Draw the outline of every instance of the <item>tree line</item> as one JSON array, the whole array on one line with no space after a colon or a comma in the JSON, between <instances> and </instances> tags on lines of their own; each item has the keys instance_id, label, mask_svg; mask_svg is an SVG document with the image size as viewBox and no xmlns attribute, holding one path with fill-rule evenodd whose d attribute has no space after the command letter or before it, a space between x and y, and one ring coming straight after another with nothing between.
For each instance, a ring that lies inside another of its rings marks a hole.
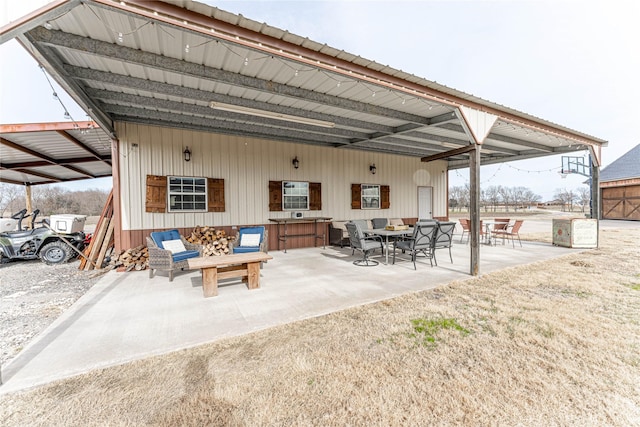
<instances>
[{"instance_id":1,"label":"tree line","mask_svg":"<svg viewBox=\"0 0 640 427\"><path fill-rule=\"evenodd\" d=\"M480 190L480 207L486 211L491 211L495 212L504 209L507 213L511 210L516 211L523 208L528 208L540 204L542 197L536 194L528 188L520 186L512 187L498 185L488 187ZM581 187L573 190L563 189L556 189L554 196L554 200L548 203L554 205L559 205L563 211L573 211L578 205L584 213L590 202L590 192L589 188ZM470 201L470 187L468 183L463 186L454 186L449 189L449 206L452 211L456 210L460 211L468 209Z\"/></svg>"},{"instance_id":2,"label":"tree line","mask_svg":"<svg viewBox=\"0 0 640 427\"><path fill-rule=\"evenodd\" d=\"M92 216L100 215L111 190L92 189L72 191L56 186L32 186L31 196L33 209L40 209L39 216L48 216L58 214L71 214ZM10 184L0 183L0 217L6 217L10 216L26 207L25 189L21 186Z\"/></svg>"}]
</instances>

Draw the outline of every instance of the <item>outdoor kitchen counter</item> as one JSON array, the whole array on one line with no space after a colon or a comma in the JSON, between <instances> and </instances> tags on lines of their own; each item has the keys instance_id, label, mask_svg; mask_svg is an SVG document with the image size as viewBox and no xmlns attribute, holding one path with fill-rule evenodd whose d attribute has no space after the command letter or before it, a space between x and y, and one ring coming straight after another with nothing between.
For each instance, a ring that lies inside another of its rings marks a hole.
<instances>
[{"instance_id":1,"label":"outdoor kitchen counter","mask_svg":"<svg viewBox=\"0 0 640 427\"><path fill-rule=\"evenodd\" d=\"M268 220L277 224L278 251L280 248L280 242L284 242L284 251L286 254L286 243L288 238L303 237L315 237L315 239L323 239L323 248L326 247L326 227L322 227L322 233L319 232L318 227L318 223L324 223L330 221L332 217L304 217L302 218L272 218ZM314 233L288 234L287 225L292 223L314 223ZM283 229L281 233L281 224ZM314 240L314 247L316 242Z\"/></svg>"}]
</instances>

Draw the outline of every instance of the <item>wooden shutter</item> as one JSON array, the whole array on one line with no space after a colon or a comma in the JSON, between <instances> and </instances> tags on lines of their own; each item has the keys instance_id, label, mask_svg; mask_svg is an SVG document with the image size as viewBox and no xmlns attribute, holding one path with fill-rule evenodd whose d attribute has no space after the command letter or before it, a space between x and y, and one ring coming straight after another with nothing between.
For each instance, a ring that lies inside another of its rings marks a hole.
<instances>
[{"instance_id":1,"label":"wooden shutter","mask_svg":"<svg viewBox=\"0 0 640 427\"><path fill-rule=\"evenodd\" d=\"M145 208L146 212L157 213L166 213L167 195L167 176L161 176L147 175L146 184L146 197Z\"/></svg>"},{"instance_id":2,"label":"wooden shutter","mask_svg":"<svg viewBox=\"0 0 640 427\"><path fill-rule=\"evenodd\" d=\"M283 211L282 200L282 181L269 181L269 211Z\"/></svg>"},{"instance_id":3,"label":"wooden shutter","mask_svg":"<svg viewBox=\"0 0 640 427\"><path fill-rule=\"evenodd\" d=\"M225 212L225 204L224 183L224 179L207 178L208 192L208 212Z\"/></svg>"},{"instance_id":4,"label":"wooden shutter","mask_svg":"<svg viewBox=\"0 0 640 427\"><path fill-rule=\"evenodd\" d=\"M351 187L351 208L354 209L361 209L361 184L352 184Z\"/></svg>"},{"instance_id":5,"label":"wooden shutter","mask_svg":"<svg viewBox=\"0 0 640 427\"><path fill-rule=\"evenodd\" d=\"M387 185L382 185L380 186L381 200L381 208L384 209L389 209L390 207L390 187Z\"/></svg>"},{"instance_id":6,"label":"wooden shutter","mask_svg":"<svg viewBox=\"0 0 640 427\"><path fill-rule=\"evenodd\" d=\"M322 210L321 184L322 183L309 183L309 194L310 198L309 203L309 210Z\"/></svg>"}]
</instances>

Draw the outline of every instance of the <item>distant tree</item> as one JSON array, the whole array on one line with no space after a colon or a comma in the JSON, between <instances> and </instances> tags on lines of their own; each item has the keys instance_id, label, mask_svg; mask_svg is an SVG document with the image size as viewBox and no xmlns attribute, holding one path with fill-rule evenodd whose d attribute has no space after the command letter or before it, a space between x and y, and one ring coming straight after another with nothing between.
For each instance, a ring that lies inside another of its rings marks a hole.
<instances>
[{"instance_id":1,"label":"distant tree","mask_svg":"<svg viewBox=\"0 0 640 427\"><path fill-rule=\"evenodd\" d=\"M490 186L486 189L485 194L485 196L487 200L487 201L492 207L492 211L495 212L498 204L499 204L500 200L500 195L499 186Z\"/></svg>"},{"instance_id":2,"label":"distant tree","mask_svg":"<svg viewBox=\"0 0 640 427\"><path fill-rule=\"evenodd\" d=\"M13 184L4 183L0 183L0 217L4 217L5 211L9 210L10 215L11 214L15 213L16 202L19 200L23 192L20 186Z\"/></svg>"},{"instance_id":3,"label":"distant tree","mask_svg":"<svg viewBox=\"0 0 640 427\"><path fill-rule=\"evenodd\" d=\"M523 200L524 204L528 207L530 207L536 204L542 200L541 196L536 194L532 191L530 189L526 189L523 195Z\"/></svg>"},{"instance_id":4,"label":"distant tree","mask_svg":"<svg viewBox=\"0 0 640 427\"><path fill-rule=\"evenodd\" d=\"M573 205L576 200L576 194L572 190L564 189L556 189L554 196L555 200L556 199L561 203L562 207L562 211L567 211L571 212L573 209Z\"/></svg>"},{"instance_id":5,"label":"distant tree","mask_svg":"<svg viewBox=\"0 0 640 427\"><path fill-rule=\"evenodd\" d=\"M512 202L512 191L507 187L500 186L498 189L499 194L501 199L504 204L507 213L508 211L509 213L509 207Z\"/></svg>"},{"instance_id":6,"label":"distant tree","mask_svg":"<svg viewBox=\"0 0 640 427\"><path fill-rule=\"evenodd\" d=\"M577 197L577 199L581 206L581 210L584 214L586 207L590 205L591 197L591 193L589 188L585 187L580 187L576 189Z\"/></svg>"}]
</instances>

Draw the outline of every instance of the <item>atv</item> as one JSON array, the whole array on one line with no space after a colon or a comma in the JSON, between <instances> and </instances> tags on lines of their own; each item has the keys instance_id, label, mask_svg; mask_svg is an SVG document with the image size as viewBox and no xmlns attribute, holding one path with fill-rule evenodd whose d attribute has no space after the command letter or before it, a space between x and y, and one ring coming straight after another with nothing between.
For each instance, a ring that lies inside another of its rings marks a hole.
<instances>
[{"instance_id":1,"label":"atv","mask_svg":"<svg viewBox=\"0 0 640 427\"><path fill-rule=\"evenodd\" d=\"M32 215L32 229L28 230L22 230L22 221L23 217L18 218L20 222L17 231L0 232L0 262L4 262L10 260L28 260L40 258L45 264L59 264L68 261L76 256L77 254L70 245L74 247L79 251L84 250L86 237L84 232L80 232L67 234L57 232L48 227L45 219L42 227L34 228L35 223L35 219L40 210L36 209Z\"/></svg>"}]
</instances>

